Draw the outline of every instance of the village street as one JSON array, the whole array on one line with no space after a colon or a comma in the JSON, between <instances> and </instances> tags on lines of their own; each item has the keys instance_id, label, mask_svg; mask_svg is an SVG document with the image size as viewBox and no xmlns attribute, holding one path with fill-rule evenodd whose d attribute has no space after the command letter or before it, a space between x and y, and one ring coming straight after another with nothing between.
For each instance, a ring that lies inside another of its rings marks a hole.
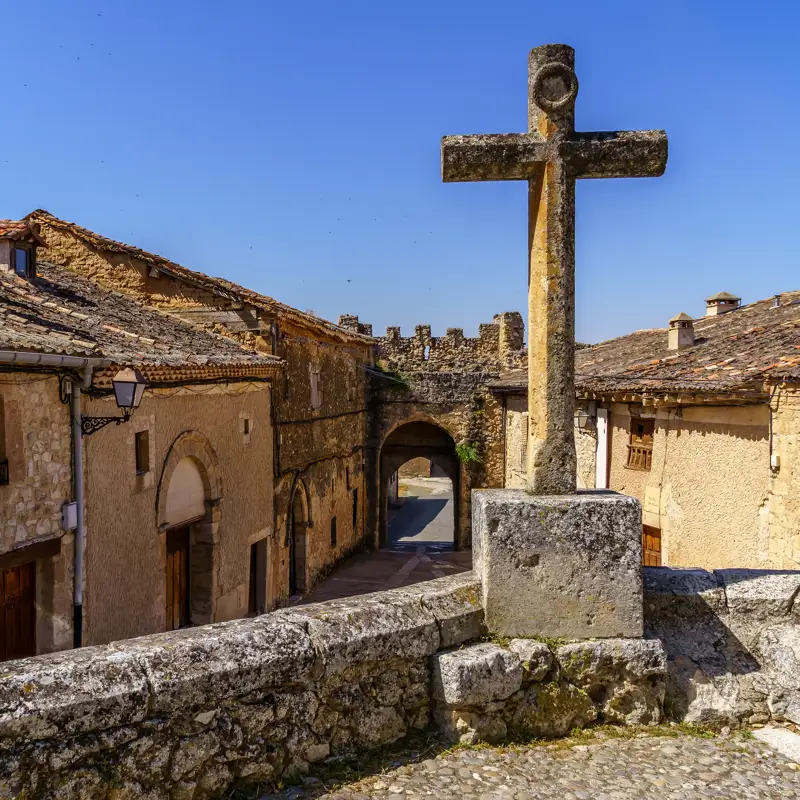
<instances>
[{"instance_id":1,"label":"village street","mask_svg":"<svg viewBox=\"0 0 800 800\"><path fill-rule=\"evenodd\" d=\"M471 566L471 551L453 551L453 499L450 480L442 478L403 478L401 482L403 504L391 513L388 531L389 545L379 551L366 552L349 559L302 599L304 604L395 588L469 570Z\"/></svg>"}]
</instances>

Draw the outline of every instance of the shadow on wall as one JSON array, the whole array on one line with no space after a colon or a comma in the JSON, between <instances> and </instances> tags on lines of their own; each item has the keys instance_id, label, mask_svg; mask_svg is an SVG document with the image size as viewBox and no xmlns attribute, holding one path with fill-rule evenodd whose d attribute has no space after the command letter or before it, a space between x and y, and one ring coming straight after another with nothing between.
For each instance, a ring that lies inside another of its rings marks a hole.
<instances>
[{"instance_id":1,"label":"shadow on wall","mask_svg":"<svg viewBox=\"0 0 800 800\"><path fill-rule=\"evenodd\" d=\"M698 724L727 725L763 723L776 716L800 722L800 628L797 624L800 572L763 570L718 570L713 573L698 569L644 567L643 571L644 587L645 637L651 639L662 639L668 655L668 680L665 710L670 717Z\"/></svg>"}]
</instances>

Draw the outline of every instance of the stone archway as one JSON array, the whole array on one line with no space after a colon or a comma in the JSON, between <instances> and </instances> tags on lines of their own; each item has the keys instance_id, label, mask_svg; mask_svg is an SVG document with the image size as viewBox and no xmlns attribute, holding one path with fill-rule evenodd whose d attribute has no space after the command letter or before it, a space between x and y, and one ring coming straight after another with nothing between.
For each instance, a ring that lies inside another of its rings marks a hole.
<instances>
[{"instance_id":1,"label":"stone archway","mask_svg":"<svg viewBox=\"0 0 800 800\"><path fill-rule=\"evenodd\" d=\"M203 625L214 621L215 602L219 591L216 565L222 491L217 457L207 439L198 432L188 431L178 436L171 445L163 466L156 495L156 514L165 571L165 616L167 629L190 625Z\"/></svg>"},{"instance_id":2,"label":"stone archway","mask_svg":"<svg viewBox=\"0 0 800 800\"><path fill-rule=\"evenodd\" d=\"M308 498L303 482L298 479L293 489L287 527L287 542L289 549L289 595L302 594L308 590L307 571L308 538L310 525L310 518Z\"/></svg>"},{"instance_id":3,"label":"stone archway","mask_svg":"<svg viewBox=\"0 0 800 800\"><path fill-rule=\"evenodd\" d=\"M455 451L455 443L452 437L443 427L425 420L418 420L404 423L396 427L386 438L380 450L379 465L379 547L387 545L389 483L393 475L403 464L415 458L422 457L429 459L431 463L440 468L452 483L453 497L453 513L454 549L461 549L464 544L459 524L460 512L461 466Z\"/></svg>"}]
</instances>

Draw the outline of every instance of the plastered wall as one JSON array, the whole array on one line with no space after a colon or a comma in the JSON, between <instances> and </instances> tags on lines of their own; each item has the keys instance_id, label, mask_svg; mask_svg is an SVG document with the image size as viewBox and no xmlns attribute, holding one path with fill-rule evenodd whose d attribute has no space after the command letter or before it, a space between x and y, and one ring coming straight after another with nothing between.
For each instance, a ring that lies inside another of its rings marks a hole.
<instances>
[{"instance_id":1,"label":"plastered wall","mask_svg":"<svg viewBox=\"0 0 800 800\"><path fill-rule=\"evenodd\" d=\"M269 387L264 383L192 387L188 389L148 391L130 423L109 426L85 439L87 536L85 560L85 643L96 644L162 631L166 624L165 531L159 530L172 450L179 449L171 458L188 457L195 458L207 482L208 527L213 536L212 619L218 621L245 616L248 609L249 558L251 544L262 538L274 540L272 460L273 452ZM147 429L149 437L150 469L143 474L136 474L135 433ZM86 401L86 414L113 415L117 410L111 398ZM249 419L249 434L244 433L243 418Z\"/></svg>"}]
</instances>

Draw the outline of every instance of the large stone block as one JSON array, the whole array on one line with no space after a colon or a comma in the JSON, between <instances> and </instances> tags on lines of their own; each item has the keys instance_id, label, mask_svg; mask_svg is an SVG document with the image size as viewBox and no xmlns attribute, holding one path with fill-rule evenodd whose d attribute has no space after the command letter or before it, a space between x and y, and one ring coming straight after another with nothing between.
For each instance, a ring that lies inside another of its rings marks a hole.
<instances>
[{"instance_id":1,"label":"large stone block","mask_svg":"<svg viewBox=\"0 0 800 800\"><path fill-rule=\"evenodd\" d=\"M482 490L473 492L473 564L482 582L487 629L496 634L521 637L541 636L571 638L637 638L643 635L641 560L641 507L636 499L611 492L592 491L560 496L534 496L515 490Z\"/></svg>"},{"instance_id":2,"label":"large stone block","mask_svg":"<svg viewBox=\"0 0 800 800\"><path fill-rule=\"evenodd\" d=\"M432 693L436 701L454 707L463 707L480 705L506 699L521 688L523 673L520 657L497 645L489 643L480 643L453 651L436 653L432 660Z\"/></svg>"}]
</instances>

